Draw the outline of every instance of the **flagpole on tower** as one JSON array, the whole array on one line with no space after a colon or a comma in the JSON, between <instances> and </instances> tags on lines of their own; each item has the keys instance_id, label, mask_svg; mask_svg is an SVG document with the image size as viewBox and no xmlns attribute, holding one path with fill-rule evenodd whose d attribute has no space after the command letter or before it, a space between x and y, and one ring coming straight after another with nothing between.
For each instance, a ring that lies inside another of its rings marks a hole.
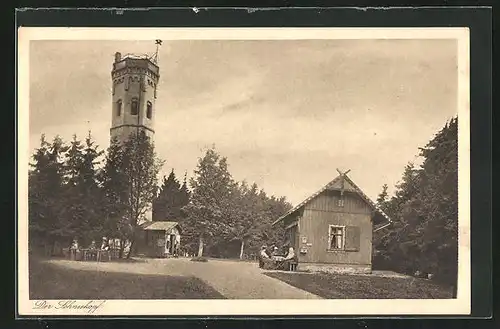
<instances>
[{"instance_id":1,"label":"flagpole on tower","mask_svg":"<svg viewBox=\"0 0 500 329\"><path fill-rule=\"evenodd\" d=\"M155 64L156 63L158 63L159 47L162 43L162 40L158 39L155 40L156 47L156 51L154 57Z\"/></svg>"}]
</instances>

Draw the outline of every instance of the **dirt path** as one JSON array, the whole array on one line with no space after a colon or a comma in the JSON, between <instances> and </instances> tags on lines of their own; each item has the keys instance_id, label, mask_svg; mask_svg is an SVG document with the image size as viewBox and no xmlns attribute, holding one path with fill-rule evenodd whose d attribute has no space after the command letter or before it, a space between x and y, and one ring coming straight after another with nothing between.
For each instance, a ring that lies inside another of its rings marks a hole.
<instances>
[{"instance_id":1,"label":"dirt path","mask_svg":"<svg viewBox=\"0 0 500 329\"><path fill-rule=\"evenodd\" d=\"M143 262L131 263L113 263L79 262L63 260L52 260L48 262L61 266L82 270L135 273L139 274L196 276L217 290L227 298L236 299L319 299L320 297L287 284L277 279L271 278L263 274L261 269L254 263L223 260L210 260L206 263L198 262L193 262L188 259L148 259Z\"/></svg>"}]
</instances>

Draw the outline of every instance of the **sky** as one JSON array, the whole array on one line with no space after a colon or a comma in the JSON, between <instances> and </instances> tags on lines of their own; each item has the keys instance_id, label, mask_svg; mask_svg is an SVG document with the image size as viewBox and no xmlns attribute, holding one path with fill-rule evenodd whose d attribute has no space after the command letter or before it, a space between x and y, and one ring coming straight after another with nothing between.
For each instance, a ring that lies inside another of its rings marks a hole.
<instances>
[{"instance_id":1,"label":"sky","mask_svg":"<svg viewBox=\"0 0 500 329\"><path fill-rule=\"evenodd\" d=\"M159 52L160 79L155 107L155 145L158 155L165 160L162 175L174 170L181 179L185 172L191 177L199 157L211 146L228 159L229 169L235 179L255 182L270 195L285 196L294 206L316 191L338 175L337 168L343 171L350 169L349 176L370 198L375 199L383 184L388 184L391 192L409 161L417 161L418 148L424 146L457 112L457 40L272 40L239 41L223 40L164 40ZM112 112L111 71L115 52L144 54L155 52L154 41L30 41L30 107L29 134L31 151L37 147L42 132L48 140L59 134L67 142L75 134L83 140L89 130L102 149L108 146Z\"/></svg>"}]
</instances>

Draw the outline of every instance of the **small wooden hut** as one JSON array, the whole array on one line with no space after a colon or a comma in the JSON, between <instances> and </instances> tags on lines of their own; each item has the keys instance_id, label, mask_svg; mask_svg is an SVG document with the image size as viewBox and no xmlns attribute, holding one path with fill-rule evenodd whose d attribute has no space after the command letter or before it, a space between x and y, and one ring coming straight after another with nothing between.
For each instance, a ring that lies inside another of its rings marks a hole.
<instances>
[{"instance_id":1,"label":"small wooden hut","mask_svg":"<svg viewBox=\"0 0 500 329\"><path fill-rule=\"evenodd\" d=\"M355 272L370 273L372 261L372 233L390 224L390 219L346 174L339 171L340 175L275 221L272 226L280 224L285 227L287 241L297 252L299 263L299 268L315 271L340 272Z\"/></svg>"},{"instance_id":2,"label":"small wooden hut","mask_svg":"<svg viewBox=\"0 0 500 329\"><path fill-rule=\"evenodd\" d=\"M142 242L140 248L140 253L149 257L162 258L166 257L177 256L179 251L181 239L181 231L178 222L166 221L149 221L141 225L143 231L142 238Z\"/></svg>"}]
</instances>

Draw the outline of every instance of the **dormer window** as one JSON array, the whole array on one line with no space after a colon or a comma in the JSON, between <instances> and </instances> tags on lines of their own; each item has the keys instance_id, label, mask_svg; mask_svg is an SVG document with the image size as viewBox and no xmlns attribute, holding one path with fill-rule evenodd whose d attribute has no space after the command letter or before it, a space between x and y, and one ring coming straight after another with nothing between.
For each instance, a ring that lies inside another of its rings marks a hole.
<instances>
[{"instance_id":1,"label":"dormer window","mask_svg":"<svg viewBox=\"0 0 500 329\"><path fill-rule=\"evenodd\" d=\"M122 106L122 100L118 100L116 103L116 114L118 117L121 116Z\"/></svg>"},{"instance_id":2,"label":"dormer window","mask_svg":"<svg viewBox=\"0 0 500 329\"><path fill-rule=\"evenodd\" d=\"M138 115L139 109L139 105L138 100L137 98L133 98L131 102L131 115Z\"/></svg>"},{"instance_id":3,"label":"dormer window","mask_svg":"<svg viewBox=\"0 0 500 329\"><path fill-rule=\"evenodd\" d=\"M152 104L149 100L147 103L147 110L146 115L148 119L151 119L152 117Z\"/></svg>"}]
</instances>

